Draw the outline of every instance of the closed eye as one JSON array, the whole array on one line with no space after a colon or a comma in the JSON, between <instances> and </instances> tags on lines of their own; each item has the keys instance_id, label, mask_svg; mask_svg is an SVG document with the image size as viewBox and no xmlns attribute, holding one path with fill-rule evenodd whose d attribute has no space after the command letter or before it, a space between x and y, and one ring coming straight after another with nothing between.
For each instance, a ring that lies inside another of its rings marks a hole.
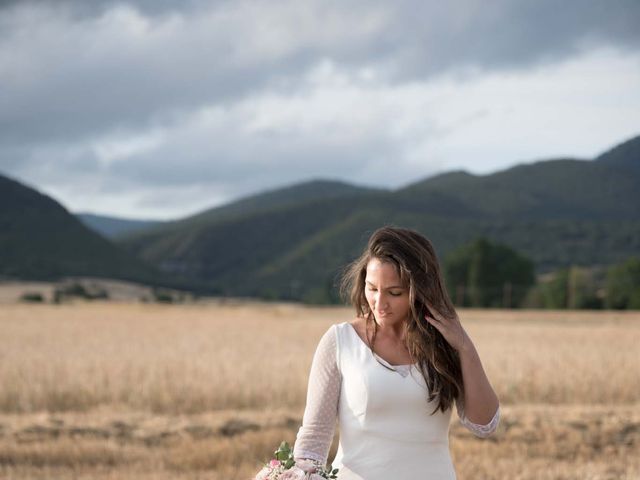
<instances>
[{"instance_id":1,"label":"closed eye","mask_svg":"<svg viewBox=\"0 0 640 480\"><path fill-rule=\"evenodd\" d=\"M402 294L402 292L388 292L393 296L401 296ZM372 292L374 292L378 290L370 287L366 289Z\"/></svg>"}]
</instances>

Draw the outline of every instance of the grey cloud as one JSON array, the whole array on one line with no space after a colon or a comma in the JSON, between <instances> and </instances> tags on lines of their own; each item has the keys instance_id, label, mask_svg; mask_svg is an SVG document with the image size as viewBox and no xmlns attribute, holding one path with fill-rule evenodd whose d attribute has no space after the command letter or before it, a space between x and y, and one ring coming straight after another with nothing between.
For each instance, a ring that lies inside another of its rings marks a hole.
<instances>
[{"instance_id":1,"label":"grey cloud","mask_svg":"<svg viewBox=\"0 0 640 480\"><path fill-rule=\"evenodd\" d=\"M304 135L271 134L266 136L240 133L233 128L235 124L231 123L228 127L207 135L204 131L173 139L170 144L140 155L136 155L121 162L115 162L108 167L108 173L114 177L125 177L131 180L159 186L205 184L211 184L224 181L234 190L240 189L244 192L256 191L261 185L280 184L311 176L330 177L338 174L343 178L360 179L366 183L376 181L377 175L367 175L367 166L377 160L382 163L395 155L395 145L381 132L372 131L360 140L347 143L336 142L320 133L316 136ZM397 170L388 174L388 180L397 182L405 172Z\"/></svg>"},{"instance_id":2,"label":"grey cloud","mask_svg":"<svg viewBox=\"0 0 640 480\"><path fill-rule=\"evenodd\" d=\"M23 177L39 184L55 184L92 182L100 178L103 168L98 159L93 152L82 144L50 144L45 147L37 146L30 148L12 149L9 154L2 150L2 155L7 157L7 162L2 161L3 169L15 172Z\"/></svg>"},{"instance_id":3,"label":"grey cloud","mask_svg":"<svg viewBox=\"0 0 640 480\"><path fill-rule=\"evenodd\" d=\"M96 2L66 1L63 9L55 2L29 2L5 8L0 56L0 143L15 144L85 137L116 129L144 128L169 116L208 104L231 103L247 94L269 88L279 77L294 87L301 76L321 59L329 58L345 69L372 67L384 78L398 82L419 80L453 69L472 66L480 69L521 68L528 64L564 58L587 46L600 44L637 49L640 37L640 2L634 1L492 1L469 0L462 2L356 2L347 6L341 2L268 2L186 2L132 2L130 11L117 2ZM71 15L75 10L86 12L82 19Z\"/></svg>"},{"instance_id":4,"label":"grey cloud","mask_svg":"<svg viewBox=\"0 0 640 480\"><path fill-rule=\"evenodd\" d=\"M112 9L105 8L95 15L79 19L63 9L45 2L15 6L0 23L4 26L0 50L0 141L5 146L74 139L86 139L113 131L146 128L169 121L176 116L207 104L229 105L251 93L272 87L273 83L285 79L288 85L296 85L301 75L332 49L338 51L337 43L351 44L357 38L359 28L348 29L344 21L338 21L341 33L325 25L323 36L301 31L304 38L298 39L293 31L297 19L287 17L285 5L263 4L253 13L247 6L212 4L196 13L189 11L173 11L161 17L148 17L134 5L114 4ZM265 29L258 25L263 12L272 16L276 25ZM314 42L326 44L324 53Z\"/></svg>"},{"instance_id":5,"label":"grey cloud","mask_svg":"<svg viewBox=\"0 0 640 480\"><path fill-rule=\"evenodd\" d=\"M157 29L168 28L169 32L152 32L142 39L137 38L136 25L131 26L131 32L118 32L119 23L147 22L146 18L138 19L135 12L123 11L118 15L68 24L64 17L43 27L37 23L29 25L32 35L22 40L21 25L16 26L17 46L10 41L0 45L0 56L5 67L0 66L0 81L4 87L0 92L0 140L9 143L29 143L33 138L43 141L65 138L80 138L102 133L106 130L138 128L208 102L221 102L255 86L260 76L256 65L240 65L233 68L224 67L225 50L220 34L207 32L208 26L202 23L190 27L189 20L164 20ZM12 62L18 64L12 71Z\"/></svg>"},{"instance_id":6,"label":"grey cloud","mask_svg":"<svg viewBox=\"0 0 640 480\"><path fill-rule=\"evenodd\" d=\"M640 44L640 2L633 0L621 0L609 2L572 0L560 2L550 0L530 1L499 0L490 2L471 0L464 2L418 2L409 7L408 2L403 3L403 8L396 9L393 24L405 27L395 29L394 39L389 42L389 62L396 65L396 75L402 78L408 75L427 75L458 66L474 66L481 69L519 68L535 63L561 60L581 50L603 45L636 51Z\"/></svg>"},{"instance_id":7,"label":"grey cloud","mask_svg":"<svg viewBox=\"0 0 640 480\"><path fill-rule=\"evenodd\" d=\"M89 1L79 0L4 0L0 2L0 10L4 9L9 10L27 5L30 7L49 7L54 5L58 8L68 9L72 13L74 17L79 19L98 15L118 4L124 3L119 0L93 0ZM215 2L204 0L136 0L125 2L134 5L138 9L148 15L156 16L168 14L177 11L195 11L211 3L221 4L228 3L233 0L216 0Z\"/></svg>"}]
</instances>

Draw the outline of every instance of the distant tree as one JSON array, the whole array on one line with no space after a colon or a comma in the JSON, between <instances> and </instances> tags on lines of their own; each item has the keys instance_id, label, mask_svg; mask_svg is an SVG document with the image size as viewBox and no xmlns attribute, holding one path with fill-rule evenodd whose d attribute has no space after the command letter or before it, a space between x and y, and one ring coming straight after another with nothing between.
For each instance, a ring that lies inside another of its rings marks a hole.
<instances>
[{"instance_id":1,"label":"distant tree","mask_svg":"<svg viewBox=\"0 0 640 480\"><path fill-rule=\"evenodd\" d=\"M30 303L40 303L44 302L44 296L39 292L25 292L20 296L20 300L23 302Z\"/></svg>"},{"instance_id":2,"label":"distant tree","mask_svg":"<svg viewBox=\"0 0 640 480\"><path fill-rule=\"evenodd\" d=\"M598 295L598 284L587 267L571 266L554 272L548 280L538 283L527 298L526 305L530 307L557 309L597 309L602 308L602 300Z\"/></svg>"},{"instance_id":3,"label":"distant tree","mask_svg":"<svg viewBox=\"0 0 640 480\"><path fill-rule=\"evenodd\" d=\"M340 300L339 294L331 278L329 276L325 281L318 285L306 289L302 296L302 302L306 304L315 305L322 305L339 304Z\"/></svg>"},{"instance_id":4,"label":"distant tree","mask_svg":"<svg viewBox=\"0 0 640 480\"><path fill-rule=\"evenodd\" d=\"M531 261L508 246L491 242L485 238L480 238L453 251L444 259L446 284L455 303L459 305L481 307L516 307L520 305L528 290L535 283L534 266Z\"/></svg>"},{"instance_id":5,"label":"distant tree","mask_svg":"<svg viewBox=\"0 0 640 480\"><path fill-rule=\"evenodd\" d=\"M167 304L174 303L174 299L171 293L163 289L157 288L153 288L152 293L154 301L158 303L163 303Z\"/></svg>"},{"instance_id":6,"label":"distant tree","mask_svg":"<svg viewBox=\"0 0 640 480\"><path fill-rule=\"evenodd\" d=\"M569 269L564 268L558 270L554 273L549 281L543 283L539 285L542 295L542 307L550 309L563 309L567 307L567 298L569 273Z\"/></svg>"},{"instance_id":7,"label":"distant tree","mask_svg":"<svg viewBox=\"0 0 640 480\"><path fill-rule=\"evenodd\" d=\"M606 286L605 303L608 308L619 309L640 309L640 258L632 258L621 264L610 267L607 273Z\"/></svg>"},{"instance_id":8,"label":"distant tree","mask_svg":"<svg viewBox=\"0 0 640 480\"><path fill-rule=\"evenodd\" d=\"M569 267L567 278L567 308L572 309L601 309L603 306L603 300L598 294L598 285L592 274L592 269L576 266Z\"/></svg>"},{"instance_id":9,"label":"distant tree","mask_svg":"<svg viewBox=\"0 0 640 480\"><path fill-rule=\"evenodd\" d=\"M60 303L66 299L78 298L86 300L104 300L109 298L108 292L102 288L98 287L93 287L89 288L81 283L75 282L61 285L55 288L53 298L53 303Z\"/></svg>"}]
</instances>

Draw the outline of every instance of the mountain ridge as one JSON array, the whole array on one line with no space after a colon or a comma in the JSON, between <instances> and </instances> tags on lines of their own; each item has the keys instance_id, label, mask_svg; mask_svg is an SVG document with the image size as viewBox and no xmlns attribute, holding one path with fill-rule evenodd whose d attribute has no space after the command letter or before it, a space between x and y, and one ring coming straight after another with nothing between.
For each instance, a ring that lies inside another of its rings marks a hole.
<instances>
[{"instance_id":1,"label":"mountain ridge","mask_svg":"<svg viewBox=\"0 0 640 480\"><path fill-rule=\"evenodd\" d=\"M569 264L607 265L640 253L640 191L640 171L633 166L640 164L640 136L621 143L591 160L556 158L518 165L486 175L477 175L461 170L441 173L396 189L366 187L335 180L315 179L262 192L117 239L117 246L65 216L72 216L58 202L7 178L0 185L0 194L5 196L0 214L0 247L6 253L0 275L31 278L35 275L59 276L80 273L130 279L178 279L203 290L223 295L252 296L314 302L337 302L336 283L343 268L362 251L370 234L379 226L393 224L419 230L432 240L440 258L458 246L481 235L508 245L533 259L540 274ZM99 245L112 252L94 255Z\"/></svg>"},{"instance_id":2,"label":"mountain ridge","mask_svg":"<svg viewBox=\"0 0 640 480\"><path fill-rule=\"evenodd\" d=\"M0 174L0 276L7 278L47 280L70 276L88 276L129 280L150 283L164 280L164 274L154 267L147 265L91 230L53 198L19 181Z\"/></svg>"},{"instance_id":3,"label":"mountain ridge","mask_svg":"<svg viewBox=\"0 0 640 480\"><path fill-rule=\"evenodd\" d=\"M395 224L417 229L431 238L441 255L480 234L503 242L533 258L542 272L573 262L583 264L608 264L640 250L640 216L633 206L639 203L640 175L632 175L614 165L572 158L557 158L519 165L487 175L476 175L463 171L446 172L394 190L376 189L296 201L295 195L275 208L252 210L224 218L209 218L194 228L189 227L168 233L156 230L154 237L141 235L120 241L123 246L147 261L167 270L194 277L229 295L251 295L319 301L335 301L335 283L342 266L357 255L366 242L367 235L383 224Z\"/></svg>"}]
</instances>

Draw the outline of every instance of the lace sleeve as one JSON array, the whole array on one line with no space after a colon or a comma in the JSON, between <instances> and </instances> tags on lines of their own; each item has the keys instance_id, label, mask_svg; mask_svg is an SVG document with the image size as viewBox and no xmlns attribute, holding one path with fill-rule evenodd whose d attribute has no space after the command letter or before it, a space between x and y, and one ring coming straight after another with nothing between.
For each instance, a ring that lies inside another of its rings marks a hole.
<instances>
[{"instance_id":1,"label":"lace sleeve","mask_svg":"<svg viewBox=\"0 0 640 480\"><path fill-rule=\"evenodd\" d=\"M302 425L298 431L294 447L294 456L295 460L310 459L325 466L335 430L341 384L341 375L337 365L336 352L336 329L335 325L328 329L319 342L313 358L309 378L306 403Z\"/></svg>"},{"instance_id":2,"label":"lace sleeve","mask_svg":"<svg viewBox=\"0 0 640 480\"><path fill-rule=\"evenodd\" d=\"M473 423L465 416L464 409L462 402L456 401L456 405L457 411L461 424L475 435L482 438L485 438L495 432L498 426L500 418L500 405L496 410L495 414L489 423L485 425Z\"/></svg>"}]
</instances>

